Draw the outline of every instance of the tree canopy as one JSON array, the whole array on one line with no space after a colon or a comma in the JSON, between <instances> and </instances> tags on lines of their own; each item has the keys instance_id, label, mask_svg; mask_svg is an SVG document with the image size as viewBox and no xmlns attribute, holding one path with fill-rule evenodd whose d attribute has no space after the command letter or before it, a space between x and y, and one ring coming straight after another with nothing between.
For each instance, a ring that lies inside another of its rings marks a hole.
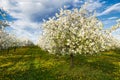
<instances>
[{"instance_id":1,"label":"tree canopy","mask_svg":"<svg viewBox=\"0 0 120 80\"><path fill-rule=\"evenodd\" d=\"M113 48L116 47L116 43L115 42L113 42L117 40L111 35L111 31L116 29L119 28L120 24L119 23L111 28L112 29L105 30L103 25L101 21L99 20L98 19L94 13L95 12L90 12L83 7L86 5L84 5L79 9L81 10L76 9L70 10L65 10L61 9L59 15L57 12L56 14L53 18L49 18L49 20L48 21L44 21L42 28L43 30L43 35L41 35L39 43L39 46L44 49L50 52L50 53L65 54L72 54L70 53L77 54L75 53L84 54L90 54L99 53L97 52L108 50Z\"/></svg>"}]
</instances>

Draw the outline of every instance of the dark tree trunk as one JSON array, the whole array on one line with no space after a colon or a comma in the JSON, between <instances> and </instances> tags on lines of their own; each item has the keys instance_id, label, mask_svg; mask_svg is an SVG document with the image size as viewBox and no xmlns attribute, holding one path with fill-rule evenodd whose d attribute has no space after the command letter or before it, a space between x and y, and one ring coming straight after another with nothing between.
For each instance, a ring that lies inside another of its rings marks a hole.
<instances>
[{"instance_id":1,"label":"dark tree trunk","mask_svg":"<svg viewBox=\"0 0 120 80\"><path fill-rule=\"evenodd\" d=\"M9 47L7 50L7 55L9 52Z\"/></svg>"},{"instance_id":2,"label":"dark tree trunk","mask_svg":"<svg viewBox=\"0 0 120 80\"><path fill-rule=\"evenodd\" d=\"M14 52L16 52L16 47L14 47Z\"/></svg>"},{"instance_id":3,"label":"dark tree trunk","mask_svg":"<svg viewBox=\"0 0 120 80\"><path fill-rule=\"evenodd\" d=\"M1 54L2 52L2 50L0 50Z\"/></svg>"},{"instance_id":4,"label":"dark tree trunk","mask_svg":"<svg viewBox=\"0 0 120 80\"><path fill-rule=\"evenodd\" d=\"M73 68L74 67L73 58L74 57L72 52L70 55L70 67Z\"/></svg>"}]
</instances>

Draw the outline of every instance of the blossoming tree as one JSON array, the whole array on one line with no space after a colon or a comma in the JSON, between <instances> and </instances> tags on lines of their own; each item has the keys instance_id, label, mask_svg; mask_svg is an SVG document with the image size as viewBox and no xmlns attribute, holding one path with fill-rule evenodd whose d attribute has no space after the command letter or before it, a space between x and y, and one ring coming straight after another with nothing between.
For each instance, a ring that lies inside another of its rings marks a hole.
<instances>
[{"instance_id":1,"label":"blossoming tree","mask_svg":"<svg viewBox=\"0 0 120 80\"><path fill-rule=\"evenodd\" d=\"M0 50L2 50L4 45L4 49L5 47L7 45L5 45L7 34L4 30L5 27L9 25L8 24L7 21L5 17L6 17L6 14L2 11L4 10L0 9L0 16L4 19L0 20ZM8 40L9 40L9 39L8 38Z\"/></svg>"},{"instance_id":2,"label":"blossoming tree","mask_svg":"<svg viewBox=\"0 0 120 80\"><path fill-rule=\"evenodd\" d=\"M14 47L14 52L16 49L15 45L16 46L18 46L18 42L19 43L17 38L15 36L8 33L3 29L8 26L9 26L8 22L6 18L6 12L5 14L4 10L0 9L0 15L2 18L0 21L0 50L7 49L7 53L9 53L9 49L10 47Z\"/></svg>"},{"instance_id":3,"label":"blossoming tree","mask_svg":"<svg viewBox=\"0 0 120 80\"><path fill-rule=\"evenodd\" d=\"M50 53L57 54L69 54L71 58L71 68L73 65L73 55L78 54L92 54L97 53L101 51L110 50L113 45L111 44L112 42L111 38L113 37L109 34L112 31L110 30L105 30L104 31L102 22L97 19L94 13L90 12L83 7L86 5L83 5L80 10L76 9L70 10L65 10L61 9L59 14L56 13L55 17L51 18L47 21L44 21L42 28L43 29L43 33L40 38L39 45L39 46L45 50L49 51Z\"/></svg>"}]
</instances>

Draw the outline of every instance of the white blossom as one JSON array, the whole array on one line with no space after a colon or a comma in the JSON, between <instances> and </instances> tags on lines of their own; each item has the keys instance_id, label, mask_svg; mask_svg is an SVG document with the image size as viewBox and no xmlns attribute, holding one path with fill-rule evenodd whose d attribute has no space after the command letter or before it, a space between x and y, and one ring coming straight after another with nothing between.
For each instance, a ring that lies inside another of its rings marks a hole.
<instances>
[{"instance_id":1,"label":"white blossom","mask_svg":"<svg viewBox=\"0 0 120 80\"><path fill-rule=\"evenodd\" d=\"M109 30L105 30L103 29L103 25L101 21L99 21L93 13L91 13L85 9L84 8L84 7L86 4L79 10L77 9L69 10L65 10L61 9L59 14L57 13L56 12L55 18L51 18L47 21L44 22L42 27L43 29L43 35L41 35L38 45L43 49L48 51L51 53L55 53L68 54L72 53L77 54L75 53L84 54L90 54L99 53L97 52L108 50L118 46L118 43L114 42L117 40L110 35L111 30L117 29L119 25L119 24L116 25Z\"/></svg>"}]
</instances>

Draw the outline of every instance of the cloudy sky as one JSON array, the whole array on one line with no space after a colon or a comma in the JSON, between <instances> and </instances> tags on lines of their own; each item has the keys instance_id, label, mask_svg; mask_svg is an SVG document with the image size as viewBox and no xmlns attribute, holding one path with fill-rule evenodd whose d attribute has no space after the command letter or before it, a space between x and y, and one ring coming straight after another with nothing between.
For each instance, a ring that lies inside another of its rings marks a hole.
<instances>
[{"instance_id":1,"label":"cloudy sky","mask_svg":"<svg viewBox=\"0 0 120 80\"><path fill-rule=\"evenodd\" d=\"M80 8L83 3L88 0L0 0L0 9L5 9L3 10L7 11L7 21L8 19L11 23L12 22L10 27L5 29L9 32L14 33L21 38L27 38L35 42L37 41L40 34L41 34L41 30L40 28L43 19L48 19L50 17L54 16L56 12L59 12L59 9L64 7L65 5L67 9ZM104 23L104 27L106 28L110 28L112 25L116 24L116 20L120 18L120 0L90 0L90 3L87 7L87 9L92 11L96 10L98 19L102 21ZM118 35L120 34L120 30L116 30L118 31L113 34L118 37L119 37Z\"/></svg>"}]
</instances>

